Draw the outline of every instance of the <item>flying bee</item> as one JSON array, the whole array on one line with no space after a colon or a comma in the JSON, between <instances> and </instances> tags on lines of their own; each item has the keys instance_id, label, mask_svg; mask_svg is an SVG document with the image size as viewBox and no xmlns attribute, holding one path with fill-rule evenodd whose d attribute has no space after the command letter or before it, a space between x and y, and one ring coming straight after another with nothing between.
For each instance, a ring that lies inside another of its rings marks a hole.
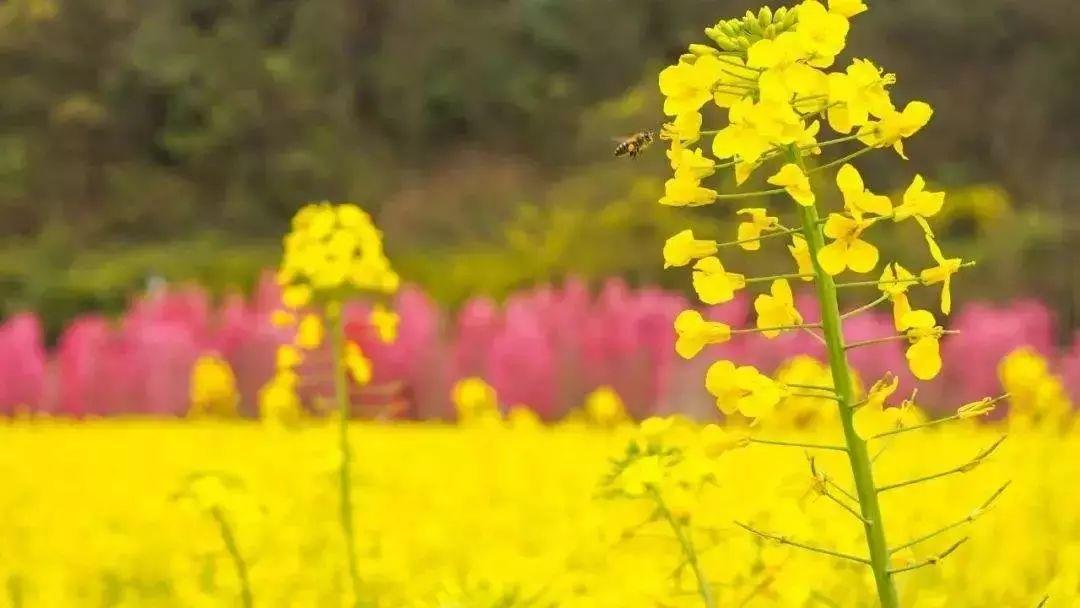
<instances>
[{"instance_id":1,"label":"flying bee","mask_svg":"<svg viewBox=\"0 0 1080 608\"><path fill-rule=\"evenodd\" d=\"M655 131L651 129L646 129L620 140L614 151L616 157L628 156L633 159L642 151L648 147L655 140Z\"/></svg>"}]
</instances>

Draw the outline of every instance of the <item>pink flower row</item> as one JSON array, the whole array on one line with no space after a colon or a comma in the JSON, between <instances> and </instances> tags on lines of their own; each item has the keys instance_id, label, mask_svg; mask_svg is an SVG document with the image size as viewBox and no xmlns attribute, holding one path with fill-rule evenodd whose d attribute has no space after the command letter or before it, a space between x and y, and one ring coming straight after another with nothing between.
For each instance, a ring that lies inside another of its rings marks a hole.
<instances>
[{"instance_id":1,"label":"pink flower row","mask_svg":"<svg viewBox=\"0 0 1080 608\"><path fill-rule=\"evenodd\" d=\"M500 306L485 298L474 298L453 314L441 310L416 287L404 287L395 303L402 320L397 342L384 345L364 330L362 305L348 309L348 331L375 363L374 390L387 386L395 415L424 418L449 416L449 387L461 377L479 376L494 385L504 406L527 405L546 418L557 418L580 403L588 392L604 384L615 388L635 415L676 411L704 414L713 410L702 384L703 367L721 357L771 370L790 357L804 353L824 358L822 346L808 333L789 332L772 341L757 335L738 336L727 344L711 347L694 361L683 361L674 353L672 319L689 304L682 296L652 288L632 289L618 279L610 279L593 295L584 283L572 280L557 288L542 287L515 294ZM216 353L232 365L245 414L255 414L258 390L273 374L275 347L290 339L290 331L273 327L268 319L280 300L276 286L267 277L249 300L234 295L215 306L207 293L196 287L168 289L139 298L118 321L90 314L72 321L51 353L43 344L41 325L33 313L18 314L0 323L0 414L28 411L68 416L132 414L181 415L188 409L190 371L199 355ZM1074 402L1080 402L1080 338L1066 349L1055 348L1053 314L1038 301L1022 300L1003 306L972 303L955 312L948 326L961 332L943 339L944 373L932 382L920 384L921 403L946 409L973 399L1001 392L996 371L999 360L1015 348L1029 346L1050 359L1056 372L1065 380ZM899 341L853 350L850 359L867 383L889 371L899 371L905 387L913 386ZM851 318L845 326L850 341L894 334L889 310L883 309ZM747 296L705 311L707 316L740 327L753 322ZM807 320L815 321L814 299L803 293L797 303ZM307 366L317 385L326 375Z\"/></svg>"}]
</instances>

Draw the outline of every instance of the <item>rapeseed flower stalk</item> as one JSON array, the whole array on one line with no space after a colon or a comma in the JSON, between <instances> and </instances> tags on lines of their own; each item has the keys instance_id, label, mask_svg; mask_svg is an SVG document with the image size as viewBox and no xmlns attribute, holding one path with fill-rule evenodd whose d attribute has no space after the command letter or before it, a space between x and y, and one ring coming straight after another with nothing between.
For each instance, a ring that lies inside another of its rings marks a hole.
<instances>
[{"instance_id":1,"label":"rapeseed flower stalk","mask_svg":"<svg viewBox=\"0 0 1080 608\"><path fill-rule=\"evenodd\" d=\"M352 409L349 394L350 382L363 387L371 381L371 364L359 346L346 338L344 305L357 295L382 296L397 292L400 281L383 252L382 237L368 214L355 205L323 203L304 205L292 219L292 229L284 238L284 255L276 278L282 290L284 310L275 316L274 322L286 325L298 320L294 343L282 346L277 358L277 374L264 390L262 409L267 414L286 415L300 404L295 391L299 382L298 366L304 361L303 352L318 349L329 335L339 439L340 463L338 471L340 519L346 554L352 605L359 605L361 600L352 499L352 454L349 443L349 421ZM380 339L391 342L395 337L398 319L395 313L377 303L369 317L369 325Z\"/></svg>"},{"instance_id":2,"label":"rapeseed flower stalk","mask_svg":"<svg viewBox=\"0 0 1080 608\"><path fill-rule=\"evenodd\" d=\"M897 565L878 497L880 493L974 468L995 450L1000 440L963 465L944 472L882 486L875 483L869 441L930 425L915 418L914 396L897 408L887 404L898 383L893 375L879 380L861 398L847 359L848 350L899 340L908 342L906 357L912 373L922 381L936 377L942 368L939 341L947 333L930 310L913 310L906 295L910 286L941 284L940 311L950 314L953 276L970 263L944 255L927 221L943 208L946 193L927 190L924 178L915 174L899 205L869 189L853 160L876 149L890 148L906 160L904 142L926 126L934 111L925 101L910 101L900 107L891 100L890 87L897 79L867 59L854 59L845 67L836 61L845 46L851 18L868 9L859 0L803 1L795 7L761 11L718 23L704 32L713 44L696 44L658 76L666 114L672 120L659 131L669 143L673 176L667 181L662 205L697 206L735 199L786 197L792 204L769 208L760 205L736 211L740 220L734 242L697 238L689 228L670 238L663 250L665 268L691 265L693 286L705 304L729 301L736 290L764 281L772 285L753 302L757 316L755 328L735 329L689 310L677 316L675 350L687 359L737 333L759 332L769 339L791 331L808 331L827 347L829 379L807 384L770 378L753 367L726 360L711 364L704 382L723 413L756 420L768 418L792 399L835 405L844 438L843 445L808 444L752 438L747 441L846 452L855 487L842 504L862 524L868 556L864 557L811 547L740 522L735 522L760 537L867 565L873 574L878 600L884 608L900 606L895 578L903 572L938 563L964 541L920 562ZM877 280L842 281L847 272L865 276L881 266L880 252L870 238L886 219L915 228L933 263L914 274L890 259ZM729 270L722 260L725 247L736 245L749 252L760 250L770 237L790 234L795 272L755 278ZM896 334L854 343L845 340L842 321L887 302L893 305ZM661 506L658 473L664 471L668 452L649 453L652 465L639 458L621 474L651 488ZM795 305L789 278L814 282L821 311L821 322L807 323ZM739 186L760 170L775 189L723 193L708 180L730 167ZM845 314L839 310L838 288L879 288L880 297ZM960 407L950 421L987 415L997 400L990 398ZM834 146L862 145L854 150L820 161ZM719 113L728 119L711 130L703 122ZM825 181L835 182L839 198L824 188ZM826 124L837 134L829 140L821 136ZM840 198L840 208L828 209L828 200ZM783 224L792 216L800 227L792 229ZM712 134L711 147L701 141Z\"/></svg>"}]
</instances>

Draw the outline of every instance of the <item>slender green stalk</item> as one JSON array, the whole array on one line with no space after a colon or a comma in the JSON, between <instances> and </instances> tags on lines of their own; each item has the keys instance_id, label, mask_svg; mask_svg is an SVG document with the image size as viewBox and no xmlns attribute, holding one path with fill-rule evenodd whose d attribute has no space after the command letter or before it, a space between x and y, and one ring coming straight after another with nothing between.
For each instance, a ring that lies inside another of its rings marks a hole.
<instances>
[{"instance_id":1,"label":"slender green stalk","mask_svg":"<svg viewBox=\"0 0 1080 608\"><path fill-rule=\"evenodd\" d=\"M773 541L844 560L853 561L858 563L869 564L869 561L863 557L847 554L829 549L806 544L801 542L792 540L784 536L769 533L758 530L740 522L736 521L735 524L753 534Z\"/></svg>"},{"instance_id":2,"label":"slender green stalk","mask_svg":"<svg viewBox=\"0 0 1080 608\"><path fill-rule=\"evenodd\" d=\"M716 608L709 582L706 578L698 560L697 553L691 539L686 533L685 529L669 510L661 494L654 487L650 487L650 492L657 505L658 511L672 529L684 554L686 561L690 566L698 584L698 591L706 608Z\"/></svg>"},{"instance_id":3,"label":"slender green stalk","mask_svg":"<svg viewBox=\"0 0 1080 608\"><path fill-rule=\"evenodd\" d=\"M754 438L749 438L749 442L759 444L802 448L809 449L815 449L847 452L847 447L836 445L809 443L791 442L785 441Z\"/></svg>"},{"instance_id":4,"label":"slender green stalk","mask_svg":"<svg viewBox=\"0 0 1080 608\"><path fill-rule=\"evenodd\" d=\"M215 507L209 511L219 527L221 536L227 551L232 560L240 583L241 593L241 603L244 608L253 608L254 602L246 564L242 557L233 532L220 508Z\"/></svg>"},{"instance_id":5,"label":"slender green stalk","mask_svg":"<svg viewBox=\"0 0 1080 608\"><path fill-rule=\"evenodd\" d=\"M855 394L849 366L847 361L836 287L832 278L821 267L818 261L818 253L824 246L824 238L819 226L819 217L815 206L800 207L805 236L815 274L824 335L827 345L829 363L836 393L839 398L838 405L850 466L854 480L869 554L869 564L873 572L879 601L882 608L899 608L898 594L889 567L889 554L883 520L866 443L857 433L854 426L854 412ZM797 150L790 150L789 155L793 161L803 164Z\"/></svg>"},{"instance_id":6,"label":"slender green stalk","mask_svg":"<svg viewBox=\"0 0 1080 608\"><path fill-rule=\"evenodd\" d=\"M332 326L332 334L331 341L333 358L334 390L339 418L339 439L340 459L339 480L340 502L340 520L346 552L348 573L355 607L360 605L360 584L357 565L351 490L351 451L348 438L348 429L350 413L347 372L344 359L345 353L345 344L344 317L342 309L338 307L331 311L328 307L327 316Z\"/></svg>"}]
</instances>

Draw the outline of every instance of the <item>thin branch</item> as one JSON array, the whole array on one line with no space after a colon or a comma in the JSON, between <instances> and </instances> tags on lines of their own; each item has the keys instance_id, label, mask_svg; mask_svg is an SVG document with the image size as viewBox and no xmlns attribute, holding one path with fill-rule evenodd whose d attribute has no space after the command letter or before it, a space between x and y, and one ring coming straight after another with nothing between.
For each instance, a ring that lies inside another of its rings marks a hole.
<instances>
[{"instance_id":1,"label":"thin branch","mask_svg":"<svg viewBox=\"0 0 1080 608\"><path fill-rule=\"evenodd\" d=\"M745 283L752 283L769 281L777 279L794 279L811 278L817 276L812 274L787 273L787 274L770 275L761 277L753 277L745 279ZM820 324L812 324L808 327L820 327Z\"/></svg>"},{"instance_id":2,"label":"thin branch","mask_svg":"<svg viewBox=\"0 0 1080 608\"><path fill-rule=\"evenodd\" d=\"M805 544L800 542L791 540L785 537L772 534L760 531L735 520L735 524L753 534L779 543L830 556L863 564L869 565L871 563L868 559L823 548Z\"/></svg>"},{"instance_id":3,"label":"thin branch","mask_svg":"<svg viewBox=\"0 0 1080 608\"><path fill-rule=\"evenodd\" d=\"M824 337L819 334L812 329L808 328L804 328L804 331L816 339L820 343L824 346L827 346L827 342Z\"/></svg>"},{"instance_id":4,"label":"thin branch","mask_svg":"<svg viewBox=\"0 0 1080 608\"><path fill-rule=\"evenodd\" d=\"M883 486L876 489L878 493L928 481L953 474L969 472L982 462L998 448L1002 442L1006 439L1007 435L1002 435L998 440L983 450L968 462L948 470L933 474L909 480L895 483Z\"/></svg>"},{"instance_id":5,"label":"thin branch","mask_svg":"<svg viewBox=\"0 0 1080 608\"><path fill-rule=\"evenodd\" d=\"M888 300L889 295L882 295L882 296L867 304L859 307L841 315L841 319L844 320L855 316L863 312L867 311Z\"/></svg>"},{"instance_id":6,"label":"thin branch","mask_svg":"<svg viewBox=\"0 0 1080 608\"><path fill-rule=\"evenodd\" d=\"M866 147L857 151L829 162L810 169L806 172L807 174L821 171L845 163L858 157L874 149L873 147Z\"/></svg>"},{"instance_id":7,"label":"thin branch","mask_svg":"<svg viewBox=\"0 0 1080 608\"><path fill-rule=\"evenodd\" d=\"M748 442L758 444L801 448L808 449L814 449L847 452L848 448L846 446L825 444L805 443L793 442L774 440L750 438Z\"/></svg>"},{"instance_id":8,"label":"thin branch","mask_svg":"<svg viewBox=\"0 0 1080 608\"><path fill-rule=\"evenodd\" d=\"M748 328L731 330L732 335L755 333L759 333L767 331L780 331L820 327L820 324L798 324L794 325L787 325L756 328Z\"/></svg>"},{"instance_id":9,"label":"thin branch","mask_svg":"<svg viewBox=\"0 0 1080 608\"><path fill-rule=\"evenodd\" d=\"M890 549L890 554L897 552L928 540L957 527L970 523L982 515L1005 490L1009 486L1011 482L1007 482L997 489L988 499L966 516L949 524L931 532L915 538L903 544Z\"/></svg>"},{"instance_id":10,"label":"thin branch","mask_svg":"<svg viewBox=\"0 0 1080 608\"><path fill-rule=\"evenodd\" d=\"M820 390L827 391L835 393L836 392L835 388L831 386L819 385L804 384L792 383L784 383L785 385L790 387L807 389L816 390Z\"/></svg>"},{"instance_id":11,"label":"thin branch","mask_svg":"<svg viewBox=\"0 0 1080 608\"><path fill-rule=\"evenodd\" d=\"M865 340L849 343L844 346L845 350L849 350L862 347L895 341L908 340L908 336L905 334L899 334L897 335ZM957 330L941 330L939 335L951 335L961 333Z\"/></svg>"},{"instance_id":12,"label":"thin branch","mask_svg":"<svg viewBox=\"0 0 1080 608\"><path fill-rule=\"evenodd\" d=\"M650 491L657 505L658 512L662 515L672 529L683 551L685 557L694 573L698 583L699 593L704 603L707 608L714 608L715 605L710 586L699 563L692 540L668 508L662 496L656 488L650 486Z\"/></svg>"},{"instance_id":13,"label":"thin branch","mask_svg":"<svg viewBox=\"0 0 1080 608\"><path fill-rule=\"evenodd\" d=\"M853 516L862 523L866 525L870 525L873 523L852 507L835 496L828 492L827 488L823 485L822 485L819 493L825 497L831 500L840 507Z\"/></svg>"},{"instance_id":14,"label":"thin branch","mask_svg":"<svg viewBox=\"0 0 1080 608\"><path fill-rule=\"evenodd\" d=\"M825 399L835 401L839 403L843 403L843 400L839 396L835 395L830 395L818 393L804 393L792 392L788 396L797 397Z\"/></svg>"},{"instance_id":15,"label":"thin branch","mask_svg":"<svg viewBox=\"0 0 1080 608\"><path fill-rule=\"evenodd\" d=\"M953 552L968 540L968 537L964 537L956 542L940 553L910 565L898 568L891 568L886 571L891 575L918 569L930 565L934 565L938 563Z\"/></svg>"},{"instance_id":16,"label":"thin branch","mask_svg":"<svg viewBox=\"0 0 1080 608\"><path fill-rule=\"evenodd\" d=\"M953 415L948 417L942 418L911 426L901 427L874 435L868 438L868 441L912 431L934 426L948 422L960 419L960 415Z\"/></svg>"},{"instance_id":17,"label":"thin branch","mask_svg":"<svg viewBox=\"0 0 1080 608\"><path fill-rule=\"evenodd\" d=\"M752 242L758 242L765 239L780 236L785 236L802 231L795 229L782 228L774 231L765 233L757 237L742 239L720 243L717 244L717 247L727 247Z\"/></svg>"}]
</instances>

